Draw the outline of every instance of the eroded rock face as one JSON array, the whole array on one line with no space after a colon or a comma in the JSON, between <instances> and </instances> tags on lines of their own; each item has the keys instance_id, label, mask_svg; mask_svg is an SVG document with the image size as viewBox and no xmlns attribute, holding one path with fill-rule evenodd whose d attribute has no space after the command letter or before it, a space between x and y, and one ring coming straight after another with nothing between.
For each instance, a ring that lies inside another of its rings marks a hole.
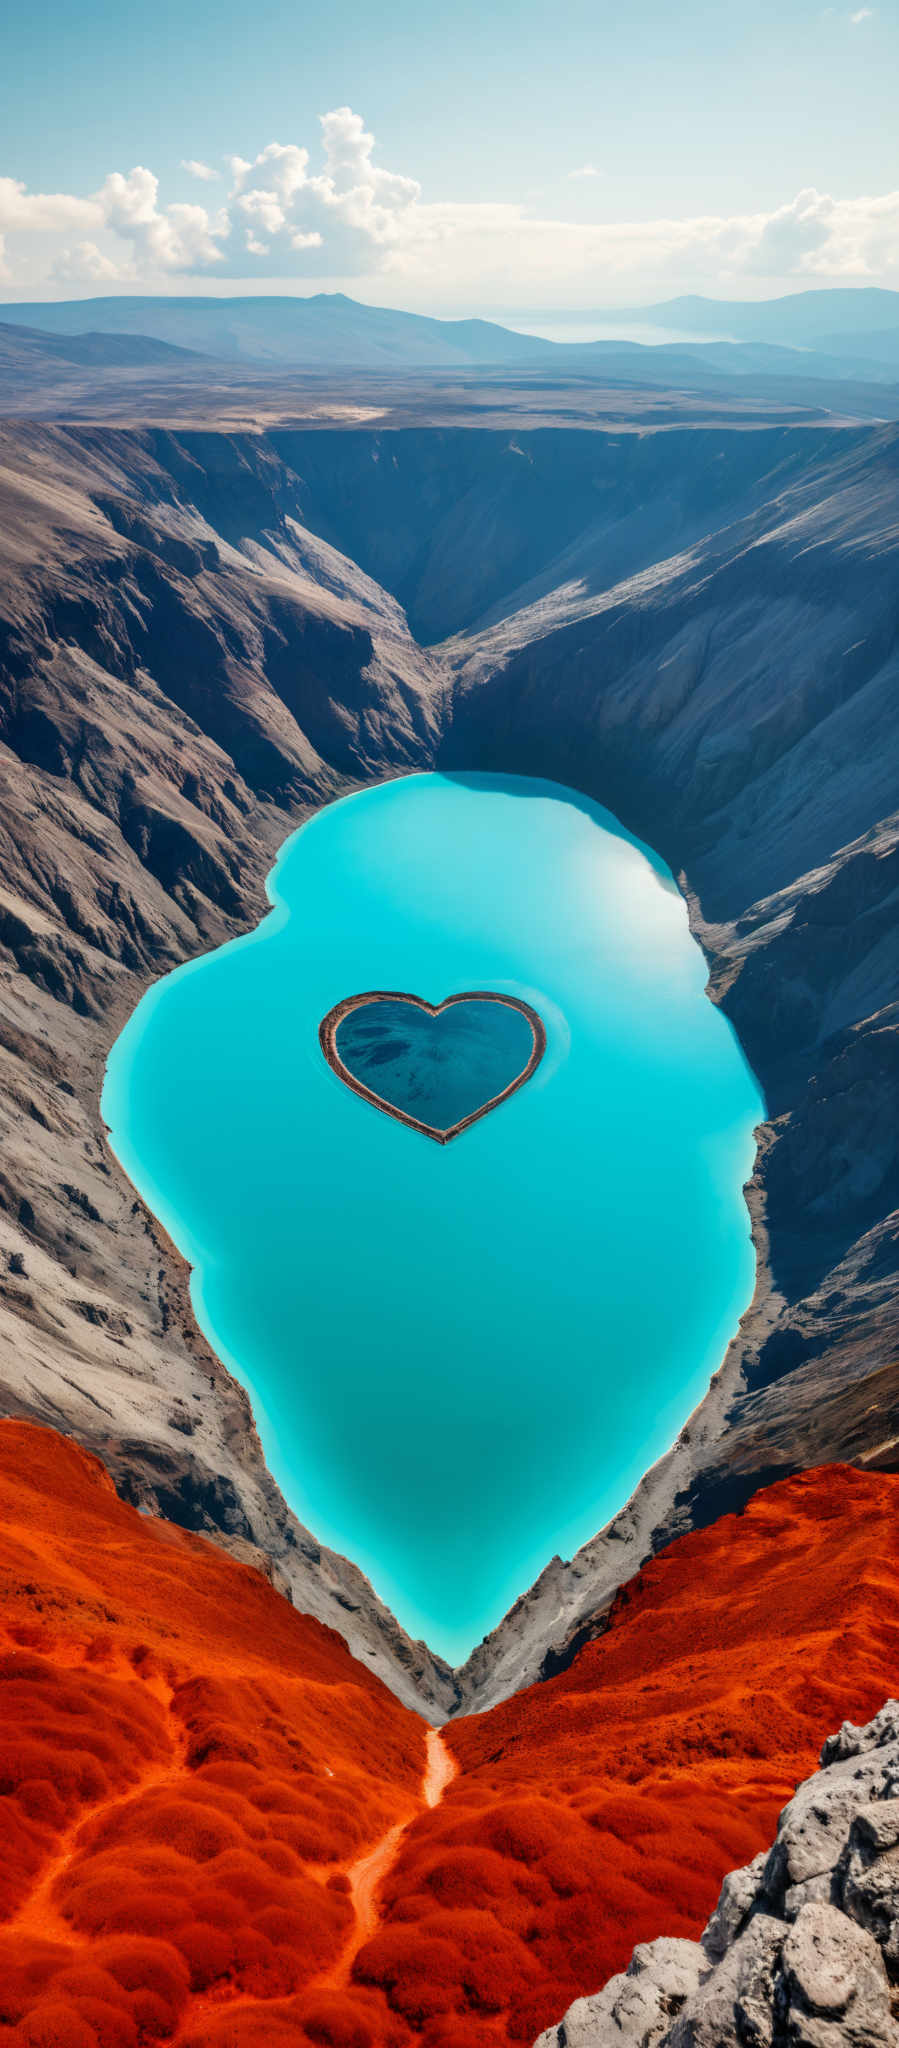
<instances>
[{"instance_id":1,"label":"eroded rock face","mask_svg":"<svg viewBox=\"0 0 899 2048\"><path fill-rule=\"evenodd\" d=\"M98 1109L106 1051L149 981L255 923L266 907L262 883L280 843L314 806L365 778L428 763L440 708L434 670L412 642L397 605L321 542L294 542L284 514L282 469L251 437L197 436L189 450L170 435L20 428L0 436L0 1101L0 1398L4 1412L48 1422L99 1452L127 1500L219 1538L262 1565L299 1607L338 1628L357 1654L408 1699L434 1707L453 1697L443 1668L404 1635L357 1568L322 1548L288 1511L264 1464L248 1400L198 1334L190 1309L185 1268L106 1150Z\"/></svg>"},{"instance_id":2,"label":"eroded rock face","mask_svg":"<svg viewBox=\"0 0 899 2048\"><path fill-rule=\"evenodd\" d=\"M334 1624L398 1686L436 1710L482 1706L564 1666L601 1627L617 1587L672 1536L740 1506L768 1479L837 1459L894 1469L899 1463L899 1182L896 1162L899 821L894 812L899 432L894 428L693 429L631 437L578 431L210 431L21 425L0 437L0 1090L0 1380L4 1408L52 1422L98 1450L130 1498L264 1555L298 1602ZM455 1679L402 1635L364 1581L292 1521L265 1471L246 1402L194 1328L183 1269L105 1151L97 1112L103 1059L125 1016L155 976L256 921L275 848L310 807L359 782L434 764L554 775L604 802L663 853L681 876L712 978L765 1090L769 1111L748 1196L759 1262L757 1298L704 1402L619 1516L569 1563L555 1558ZM412 637L403 604L422 637L454 636L426 652Z\"/></svg>"},{"instance_id":3,"label":"eroded rock face","mask_svg":"<svg viewBox=\"0 0 899 2048\"><path fill-rule=\"evenodd\" d=\"M899 1173L892 1133L899 1118L899 916L899 827L893 699L897 674L896 534L899 529L899 437L893 428L815 449L806 463L783 446L752 507L646 570L606 580L597 543L586 533L566 557L569 576L509 595L503 616L451 644L457 693L441 759L555 777L587 790L660 850L680 877L710 968L710 993L732 1019L768 1102L748 1194L759 1269L755 1299L703 1403L615 1521L567 1563L557 1558L471 1659L459 1682L466 1702L482 1706L562 1663L593 1630L627 1569L684 1528L709 1523L784 1471L844 1457L894 1470L899 1462Z\"/></svg>"},{"instance_id":4,"label":"eroded rock face","mask_svg":"<svg viewBox=\"0 0 899 2048\"><path fill-rule=\"evenodd\" d=\"M823 1747L820 1772L803 1783L782 1813L773 1849L726 1878L715 1913L697 1944L663 1938L636 1948L626 1973L613 1978L597 1996L577 2001L559 2025L542 2034L537 2048L732 2048L896 2048L899 1971L899 1702L892 1700L863 1728L848 1722Z\"/></svg>"}]
</instances>

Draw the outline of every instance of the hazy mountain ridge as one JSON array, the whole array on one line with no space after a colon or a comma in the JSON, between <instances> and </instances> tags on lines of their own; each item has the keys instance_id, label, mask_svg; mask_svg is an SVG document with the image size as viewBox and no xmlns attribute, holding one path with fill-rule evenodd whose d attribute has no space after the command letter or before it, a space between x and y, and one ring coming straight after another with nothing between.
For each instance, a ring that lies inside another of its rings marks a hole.
<instances>
[{"instance_id":1,"label":"hazy mountain ridge","mask_svg":"<svg viewBox=\"0 0 899 2048\"><path fill-rule=\"evenodd\" d=\"M550 352L553 345L482 320L444 320L360 304L341 294L322 293L307 297L185 298L120 297L70 302L40 302L0 307L7 320L59 334L79 333L86 327L122 335L148 335L205 352L223 360L317 364L331 371L340 365L398 368L410 363L429 368L459 364L530 361Z\"/></svg>"},{"instance_id":2,"label":"hazy mountain ridge","mask_svg":"<svg viewBox=\"0 0 899 2048\"><path fill-rule=\"evenodd\" d=\"M0 361L6 369L26 370L33 365L77 364L107 368L151 364L174 368L180 360L191 360L196 353L141 334L115 335L96 330L57 334L47 330L0 322Z\"/></svg>"},{"instance_id":3,"label":"hazy mountain ridge","mask_svg":"<svg viewBox=\"0 0 899 2048\"><path fill-rule=\"evenodd\" d=\"M899 291L866 286L816 288L771 298L743 301L719 300L697 295L684 295L622 314L620 318L640 318L668 328L696 331L703 334L724 328L741 338L775 340L803 347L822 342L837 334L844 336L867 330L899 329Z\"/></svg>"},{"instance_id":4,"label":"hazy mountain ridge","mask_svg":"<svg viewBox=\"0 0 899 2048\"><path fill-rule=\"evenodd\" d=\"M340 368L437 370L481 365L589 369L598 363L609 374L647 374L666 381L681 375L745 375L750 372L808 375L839 380L867 374L885 382L899 375L899 293L848 290L799 294L794 298L746 304L685 299L627 314L599 313L596 319L610 330L606 339L560 342L484 319L443 319L359 303L340 293L284 297L120 297L0 305L0 317L6 330L18 325L59 337L99 333L157 340L220 360L272 367L291 364L334 371ZM659 326L659 343L640 343L614 334L617 323ZM670 343L670 330L686 330L677 344ZM725 328L727 338L709 341L706 337Z\"/></svg>"}]
</instances>

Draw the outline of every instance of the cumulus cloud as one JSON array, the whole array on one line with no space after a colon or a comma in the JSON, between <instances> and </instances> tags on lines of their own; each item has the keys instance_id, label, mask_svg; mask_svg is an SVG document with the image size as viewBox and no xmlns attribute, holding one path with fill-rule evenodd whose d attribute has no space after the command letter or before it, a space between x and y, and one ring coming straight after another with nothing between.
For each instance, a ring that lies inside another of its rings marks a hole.
<instances>
[{"instance_id":1,"label":"cumulus cloud","mask_svg":"<svg viewBox=\"0 0 899 2048\"><path fill-rule=\"evenodd\" d=\"M298 255L309 261L310 252L323 252L314 268L333 275L353 274L382 266L385 258L413 238L421 225L420 188L416 180L390 172L374 162L374 138L350 107L341 107L320 117L323 166L312 170L309 150L294 144L271 143L253 160L233 156L230 160L233 182L228 204L233 225L225 254L229 267L239 258L241 230L249 224L254 240L265 238L276 275L296 272Z\"/></svg>"},{"instance_id":2,"label":"cumulus cloud","mask_svg":"<svg viewBox=\"0 0 899 2048\"><path fill-rule=\"evenodd\" d=\"M868 7L862 7L850 14L849 19L851 25L858 26L868 20L872 19L874 10Z\"/></svg>"},{"instance_id":3,"label":"cumulus cloud","mask_svg":"<svg viewBox=\"0 0 899 2048\"><path fill-rule=\"evenodd\" d=\"M836 280L868 279L899 273L899 193L840 201L811 188L800 192L793 201L751 225L742 252L743 268L764 275L793 275Z\"/></svg>"},{"instance_id":4,"label":"cumulus cloud","mask_svg":"<svg viewBox=\"0 0 899 2048\"><path fill-rule=\"evenodd\" d=\"M215 182L220 174L214 169L201 160L193 159L181 159L179 167L196 179L203 182Z\"/></svg>"},{"instance_id":5,"label":"cumulus cloud","mask_svg":"<svg viewBox=\"0 0 899 2048\"><path fill-rule=\"evenodd\" d=\"M55 279L67 282L134 281L137 274L126 266L118 265L91 240L83 240L70 247L64 248L54 263L52 274Z\"/></svg>"},{"instance_id":6,"label":"cumulus cloud","mask_svg":"<svg viewBox=\"0 0 899 2048\"><path fill-rule=\"evenodd\" d=\"M6 236L7 278L21 288L48 280L124 282L147 290L177 276L323 280L343 286L385 272L402 281L405 295L488 297L492 304L560 294L596 304L623 294L690 285L723 293L747 277L781 281L899 281L899 193L844 199L809 188L769 212L596 223L542 217L521 202L425 200L416 178L384 168L362 118L346 105L321 116L318 149L274 140L253 156L226 156L228 179L221 206L164 202L156 174L144 165L110 173L91 196L29 193L19 181L0 177L0 237ZM568 176L586 180L601 174L586 163ZM185 158L184 167L202 178L209 168Z\"/></svg>"},{"instance_id":7,"label":"cumulus cloud","mask_svg":"<svg viewBox=\"0 0 899 2048\"><path fill-rule=\"evenodd\" d=\"M149 271L185 271L202 268L222 260L221 241L227 230L226 216L214 224L203 206L175 202L162 210L158 203L158 178L146 168L137 165L126 177L116 171L108 176L97 195L105 226L130 243L135 260Z\"/></svg>"},{"instance_id":8,"label":"cumulus cloud","mask_svg":"<svg viewBox=\"0 0 899 2048\"><path fill-rule=\"evenodd\" d=\"M55 230L81 226L89 227L102 224L102 211L96 200L80 198L69 194L51 194L29 193L21 181L0 175L0 229L9 232L49 233Z\"/></svg>"}]
</instances>

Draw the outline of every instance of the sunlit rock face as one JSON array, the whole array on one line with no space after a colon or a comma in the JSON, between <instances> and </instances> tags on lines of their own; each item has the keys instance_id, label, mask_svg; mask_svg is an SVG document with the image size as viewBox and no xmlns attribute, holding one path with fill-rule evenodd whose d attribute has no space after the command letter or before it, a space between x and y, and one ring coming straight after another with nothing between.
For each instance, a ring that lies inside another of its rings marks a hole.
<instances>
[{"instance_id":1,"label":"sunlit rock face","mask_svg":"<svg viewBox=\"0 0 899 2048\"><path fill-rule=\"evenodd\" d=\"M0 1072L8 1112L0 1203L0 1243L11 1264L0 1301L5 1399L94 1443L131 1495L185 1521L264 1548L302 1603L333 1622L411 1697L439 1704L496 1699L569 1655L590 1617L655 1544L744 1500L759 1480L840 1456L895 1463L897 1123L895 717L897 435L894 426L689 427L637 433L555 428L239 432L21 423L3 428L0 719L5 820ZM347 784L435 764L553 775L607 804L683 873L719 999L733 1019L771 1110L751 1197L763 1270L757 1307L692 1433L573 1573L556 1563L459 1681L399 1632L359 1578L299 1529L265 1472L244 1399L193 1328L184 1274L106 1157L96 1109L108 1043L151 978L257 920L274 851L305 808Z\"/></svg>"}]
</instances>

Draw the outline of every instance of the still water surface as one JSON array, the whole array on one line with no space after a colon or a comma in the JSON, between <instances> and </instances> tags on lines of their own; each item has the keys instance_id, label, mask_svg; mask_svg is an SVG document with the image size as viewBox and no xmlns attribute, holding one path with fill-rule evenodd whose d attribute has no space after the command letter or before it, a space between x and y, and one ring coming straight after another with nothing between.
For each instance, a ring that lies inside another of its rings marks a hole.
<instances>
[{"instance_id":1,"label":"still water surface","mask_svg":"<svg viewBox=\"0 0 899 2048\"><path fill-rule=\"evenodd\" d=\"M728 1023L704 996L705 966L669 870L600 808L550 782L428 773L388 783L325 808L288 841L268 882L274 909L255 932L167 976L140 1003L110 1054L102 1106L117 1156L192 1266L195 1312L215 1348L250 1390L269 1462L291 1505L316 1536L358 1561L407 1628L458 1661L557 1551L566 1556L604 1523L676 1433L719 1363L753 1288L754 1261L743 1194L763 1099ZM443 1148L353 1095L328 1065L317 1039L320 1020L340 999L367 989L403 989L435 1003L463 989L511 993L537 1008L548 1034L544 1061L520 1091Z\"/></svg>"}]
</instances>

